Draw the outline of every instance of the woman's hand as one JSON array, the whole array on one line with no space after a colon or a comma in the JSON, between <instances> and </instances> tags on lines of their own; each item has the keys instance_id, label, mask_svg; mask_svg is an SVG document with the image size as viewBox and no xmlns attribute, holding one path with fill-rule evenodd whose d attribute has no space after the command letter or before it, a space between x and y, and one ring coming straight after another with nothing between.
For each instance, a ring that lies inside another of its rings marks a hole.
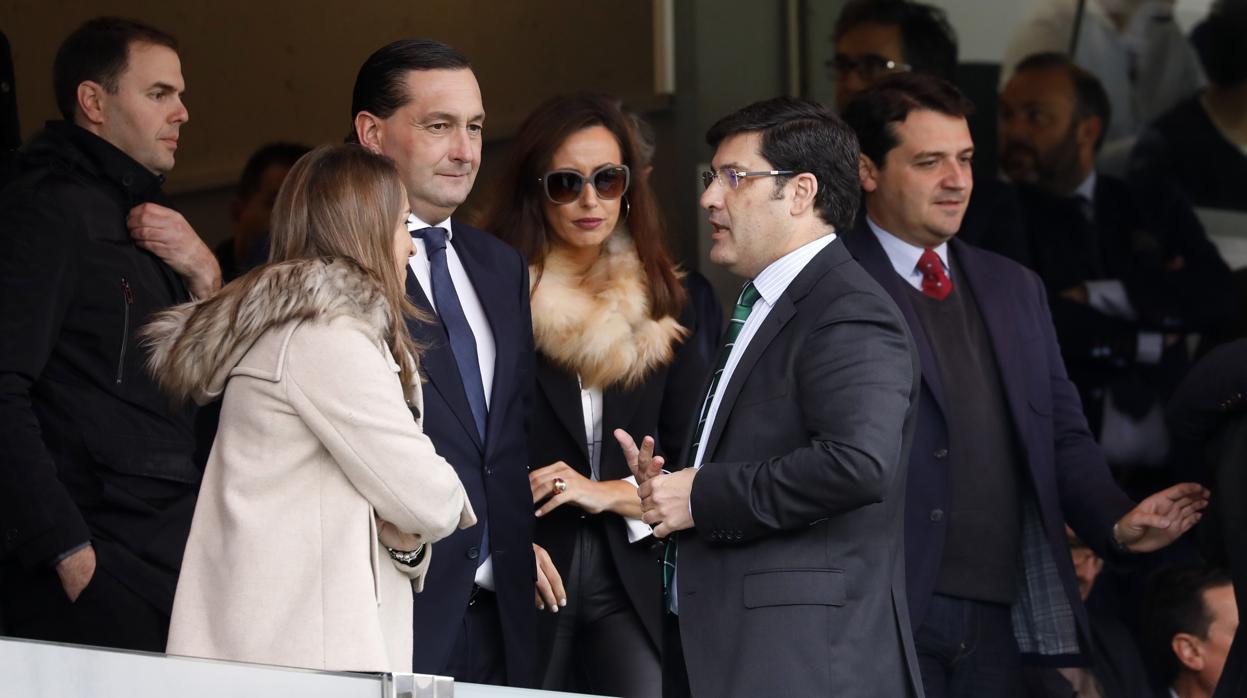
<instances>
[{"instance_id":1,"label":"woman's hand","mask_svg":"<svg viewBox=\"0 0 1247 698\"><path fill-rule=\"evenodd\" d=\"M536 512L536 516L540 517L564 504L571 504L593 514L609 511L628 517L640 518L640 500L636 493L636 487L628 482L620 480L597 482L585 477L562 460L528 473L534 504L544 502ZM558 491L557 482L563 483L562 492Z\"/></svg>"},{"instance_id":2,"label":"woman's hand","mask_svg":"<svg viewBox=\"0 0 1247 698\"><path fill-rule=\"evenodd\" d=\"M378 531L378 539L384 547L401 552L409 552L418 548L422 542L419 536L402 532L393 524L374 514Z\"/></svg>"}]
</instances>

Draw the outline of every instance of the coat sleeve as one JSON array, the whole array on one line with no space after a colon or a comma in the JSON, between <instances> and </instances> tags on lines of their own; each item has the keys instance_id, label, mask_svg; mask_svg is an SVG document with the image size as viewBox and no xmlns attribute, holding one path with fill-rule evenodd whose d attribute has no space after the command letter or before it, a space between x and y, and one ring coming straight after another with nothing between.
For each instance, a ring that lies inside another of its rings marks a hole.
<instances>
[{"instance_id":1,"label":"coat sleeve","mask_svg":"<svg viewBox=\"0 0 1247 698\"><path fill-rule=\"evenodd\" d=\"M25 567L48 563L58 555L90 539L90 532L74 500L57 476L57 468L44 443L41 429L32 406L32 393L59 341L62 325L75 290L79 244L75 241L67 211L42 199L15 202L12 188L0 216L0 528L3 532L1 555L14 554Z\"/></svg>"},{"instance_id":2,"label":"coat sleeve","mask_svg":"<svg viewBox=\"0 0 1247 698\"><path fill-rule=\"evenodd\" d=\"M381 517L403 531L420 536L427 543L449 536L457 528L472 526L476 520L465 491L451 465L435 452L433 444L417 425L405 401L398 375L393 371L377 343L368 337L359 321L343 318L324 323L306 322L292 334L286 354L283 382L291 405L340 466L348 479Z\"/></svg>"},{"instance_id":3,"label":"coat sleeve","mask_svg":"<svg viewBox=\"0 0 1247 698\"><path fill-rule=\"evenodd\" d=\"M733 529L741 532L743 542L777 531L801 528L822 519L881 502L889 492L897 492L891 485L903 465L904 424L912 399L916 399L916 361L912 342L897 310L881 297L863 292L831 304L797 352L792 383L805 431L810 434L809 444L785 454L757 462L715 463L701 469L694 481L691 504L697 530Z\"/></svg>"}]
</instances>

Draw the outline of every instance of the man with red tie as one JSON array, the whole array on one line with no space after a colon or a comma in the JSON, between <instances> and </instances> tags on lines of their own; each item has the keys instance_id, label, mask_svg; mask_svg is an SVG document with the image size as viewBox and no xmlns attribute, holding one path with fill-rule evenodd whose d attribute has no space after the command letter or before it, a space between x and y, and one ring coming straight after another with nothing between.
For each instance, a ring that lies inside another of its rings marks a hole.
<instances>
[{"instance_id":1,"label":"man with red tie","mask_svg":"<svg viewBox=\"0 0 1247 698\"><path fill-rule=\"evenodd\" d=\"M918 660L927 697L1021 695L1022 655L1040 655L1051 664L1074 660L1089 647L1087 618L1080 601L1065 536L1065 521L1102 556L1157 550L1173 541L1197 521L1208 494L1196 484L1175 485L1135 505L1114 483L1082 413L1077 392L1066 376L1040 278L1015 262L955 240L972 190L973 145L965 117L971 105L951 84L930 76L901 74L875 84L850 104L843 117L856 132L861 146L860 176L865 213L844 240L849 250L897 303L914 337L921 358L922 384L906 492L906 583Z\"/></svg>"}]
</instances>

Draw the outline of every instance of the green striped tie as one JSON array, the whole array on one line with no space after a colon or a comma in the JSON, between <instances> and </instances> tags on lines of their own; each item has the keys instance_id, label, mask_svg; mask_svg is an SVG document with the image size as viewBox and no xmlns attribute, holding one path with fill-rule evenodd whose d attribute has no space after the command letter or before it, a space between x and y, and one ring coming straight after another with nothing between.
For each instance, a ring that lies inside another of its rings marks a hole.
<instances>
[{"instance_id":1,"label":"green striped tie","mask_svg":"<svg viewBox=\"0 0 1247 698\"><path fill-rule=\"evenodd\" d=\"M700 414L695 433L696 437L687 454L686 467L693 467L701 441L705 436L704 430L709 411L723 372L734 345L754 305L760 299L760 294L752 282L747 282L742 291L736 304L726 332L724 344L719 352L714 372ZM668 609L674 609L670 593L676 567L677 551L677 539L673 537L668 540L663 559L663 583Z\"/></svg>"}]
</instances>

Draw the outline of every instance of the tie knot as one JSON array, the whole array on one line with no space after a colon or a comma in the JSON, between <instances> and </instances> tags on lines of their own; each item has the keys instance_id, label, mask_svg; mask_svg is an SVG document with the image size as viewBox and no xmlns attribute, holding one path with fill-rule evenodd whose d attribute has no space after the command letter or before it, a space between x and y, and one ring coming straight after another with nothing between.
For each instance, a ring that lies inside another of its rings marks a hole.
<instances>
[{"instance_id":1,"label":"tie knot","mask_svg":"<svg viewBox=\"0 0 1247 698\"><path fill-rule=\"evenodd\" d=\"M917 269L923 277L921 287L923 293L938 300L942 300L947 297L952 290L952 284L945 271L943 262L937 253L931 249L925 249L918 261Z\"/></svg>"},{"instance_id":2,"label":"tie knot","mask_svg":"<svg viewBox=\"0 0 1247 698\"><path fill-rule=\"evenodd\" d=\"M444 228L438 227L427 227L413 231L412 235L423 240L427 247L429 253L446 249L447 232Z\"/></svg>"},{"instance_id":3,"label":"tie knot","mask_svg":"<svg viewBox=\"0 0 1247 698\"><path fill-rule=\"evenodd\" d=\"M747 282L739 297L737 305L747 309L751 308L760 298L760 293L752 282Z\"/></svg>"}]
</instances>

